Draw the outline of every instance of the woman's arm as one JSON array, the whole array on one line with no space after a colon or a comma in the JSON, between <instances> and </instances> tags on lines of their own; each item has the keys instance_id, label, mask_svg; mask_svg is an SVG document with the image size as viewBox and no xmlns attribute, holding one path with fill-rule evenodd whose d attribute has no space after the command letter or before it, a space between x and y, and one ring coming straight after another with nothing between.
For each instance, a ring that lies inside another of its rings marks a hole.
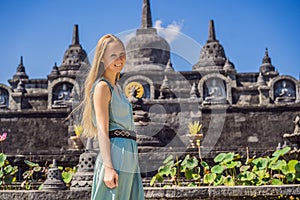
<instances>
[{"instance_id":1,"label":"woman's arm","mask_svg":"<svg viewBox=\"0 0 300 200\"><path fill-rule=\"evenodd\" d=\"M106 82L101 81L96 85L94 94L93 99L94 105L97 124L97 129L98 133L97 133L99 144L101 155L102 155L103 163L105 170L104 181L107 186L107 187L112 188L117 186L118 182L118 176L116 172L113 167L111 156L110 147L110 142L108 133L109 129L109 104L111 97L111 93L109 87Z\"/></svg>"}]
</instances>

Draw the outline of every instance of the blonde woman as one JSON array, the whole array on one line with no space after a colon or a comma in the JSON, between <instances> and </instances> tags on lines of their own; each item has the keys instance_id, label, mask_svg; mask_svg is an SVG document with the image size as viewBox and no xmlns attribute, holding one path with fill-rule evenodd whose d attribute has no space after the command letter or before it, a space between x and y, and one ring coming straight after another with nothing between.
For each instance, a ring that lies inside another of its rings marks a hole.
<instances>
[{"instance_id":1,"label":"blonde woman","mask_svg":"<svg viewBox=\"0 0 300 200\"><path fill-rule=\"evenodd\" d=\"M82 122L84 130L83 134L89 137L97 137L99 142L100 152L96 160L95 167L91 200L144 200L144 193L141 178L139 171L137 145L135 137L132 109L131 105L128 101L117 83L120 73L126 61L125 49L123 43L114 35L109 34L102 37L98 42L93 61L92 66L85 82L85 97L83 101L84 108Z\"/></svg>"}]
</instances>

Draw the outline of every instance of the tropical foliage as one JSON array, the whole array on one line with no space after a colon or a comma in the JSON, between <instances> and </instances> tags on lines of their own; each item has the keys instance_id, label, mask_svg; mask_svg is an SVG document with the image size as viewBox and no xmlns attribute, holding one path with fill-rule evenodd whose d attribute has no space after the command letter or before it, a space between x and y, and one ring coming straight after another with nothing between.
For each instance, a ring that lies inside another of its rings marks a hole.
<instances>
[{"instance_id":1,"label":"tropical foliage","mask_svg":"<svg viewBox=\"0 0 300 200\"><path fill-rule=\"evenodd\" d=\"M150 185L152 186L156 183L162 183L164 187L175 186L180 186L184 184L188 186L198 186L205 185L214 186L223 185L227 186L244 185L253 185L257 186L264 185L276 185L300 183L300 164L298 160L286 160L285 156L291 149L291 147L285 147L285 148L275 151L271 156L246 158L246 159L243 163L241 156L233 152L223 153L218 154L213 160L215 165L210 166L207 162L198 160L196 157L188 154L182 160L177 158L175 160L173 156L168 156L163 163L163 164L158 170L157 174L151 180Z\"/></svg>"}]
</instances>

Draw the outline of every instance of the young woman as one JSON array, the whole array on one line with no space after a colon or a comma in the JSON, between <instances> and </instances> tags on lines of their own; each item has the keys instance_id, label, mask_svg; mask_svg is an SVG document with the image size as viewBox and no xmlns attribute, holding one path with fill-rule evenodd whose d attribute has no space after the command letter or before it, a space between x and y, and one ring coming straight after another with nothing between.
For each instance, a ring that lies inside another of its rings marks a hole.
<instances>
[{"instance_id":1,"label":"young woman","mask_svg":"<svg viewBox=\"0 0 300 200\"><path fill-rule=\"evenodd\" d=\"M91 200L144 200L144 194L141 177L139 171L137 145L135 137L132 109L131 105L128 101L120 88L116 83L126 61L125 49L123 43L114 35L109 34L102 37L98 42L90 71L85 82L85 97L83 101L84 108L82 122L84 130L83 134L89 137L97 137L99 142L100 152L96 160L95 167Z\"/></svg>"}]
</instances>

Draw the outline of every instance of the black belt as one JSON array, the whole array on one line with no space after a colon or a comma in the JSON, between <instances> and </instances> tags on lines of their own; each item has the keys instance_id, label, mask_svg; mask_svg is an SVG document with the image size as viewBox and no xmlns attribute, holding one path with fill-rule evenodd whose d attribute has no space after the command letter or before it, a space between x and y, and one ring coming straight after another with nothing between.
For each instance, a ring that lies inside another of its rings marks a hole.
<instances>
[{"instance_id":1,"label":"black belt","mask_svg":"<svg viewBox=\"0 0 300 200\"><path fill-rule=\"evenodd\" d=\"M116 129L118 130L115 130L109 131L109 138L113 138L118 137L124 138L131 139L136 141L136 135L134 131L128 130Z\"/></svg>"}]
</instances>

